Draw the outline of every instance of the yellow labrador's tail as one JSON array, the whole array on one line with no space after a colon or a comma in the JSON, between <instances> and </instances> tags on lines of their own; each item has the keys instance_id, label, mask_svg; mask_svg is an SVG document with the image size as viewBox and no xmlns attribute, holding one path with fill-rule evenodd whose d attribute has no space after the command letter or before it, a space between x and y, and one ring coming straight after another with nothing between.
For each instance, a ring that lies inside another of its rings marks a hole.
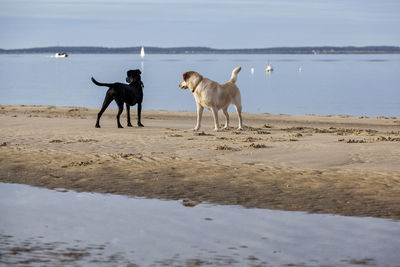
<instances>
[{"instance_id":1,"label":"yellow labrador's tail","mask_svg":"<svg viewBox=\"0 0 400 267\"><path fill-rule=\"evenodd\" d=\"M237 75L241 70L241 66L240 66L236 68L232 71L232 75L230 81L230 82L235 83L237 80Z\"/></svg>"}]
</instances>

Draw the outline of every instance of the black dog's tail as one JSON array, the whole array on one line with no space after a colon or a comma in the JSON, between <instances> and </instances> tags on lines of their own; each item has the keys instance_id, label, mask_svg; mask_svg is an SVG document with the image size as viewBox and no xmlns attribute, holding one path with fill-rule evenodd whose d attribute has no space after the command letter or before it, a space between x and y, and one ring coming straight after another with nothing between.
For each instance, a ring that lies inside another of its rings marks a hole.
<instances>
[{"instance_id":1,"label":"black dog's tail","mask_svg":"<svg viewBox=\"0 0 400 267\"><path fill-rule=\"evenodd\" d=\"M113 85L111 84L105 83L101 83L97 81L92 77L91 78L92 82L97 85L100 86L106 86L109 87Z\"/></svg>"}]
</instances>

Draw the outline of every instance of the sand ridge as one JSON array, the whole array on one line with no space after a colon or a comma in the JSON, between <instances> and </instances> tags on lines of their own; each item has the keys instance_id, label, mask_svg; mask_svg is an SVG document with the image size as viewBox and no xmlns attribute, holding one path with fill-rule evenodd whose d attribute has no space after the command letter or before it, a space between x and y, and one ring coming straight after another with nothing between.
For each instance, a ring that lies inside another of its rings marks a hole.
<instances>
[{"instance_id":1,"label":"sand ridge","mask_svg":"<svg viewBox=\"0 0 400 267\"><path fill-rule=\"evenodd\" d=\"M107 110L101 120L102 129L93 128L98 110L79 107L31 106L0 106L0 182L20 183L51 188L63 188L81 191L111 193L199 202L204 201L222 204L235 204L251 207L391 218L400 219L400 120L394 117L358 117L341 115L331 116L303 115L243 114L245 128L239 132L234 127L217 132L213 131L213 121L210 113L206 111L201 131L195 132L191 130L195 123L195 112L153 111L143 110L143 128L134 127L116 128L116 110ZM124 112L120 122L125 126L126 121ZM132 118L134 122L136 110L132 109ZM236 125L235 115L230 125Z\"/></svg>"}]
</instances>

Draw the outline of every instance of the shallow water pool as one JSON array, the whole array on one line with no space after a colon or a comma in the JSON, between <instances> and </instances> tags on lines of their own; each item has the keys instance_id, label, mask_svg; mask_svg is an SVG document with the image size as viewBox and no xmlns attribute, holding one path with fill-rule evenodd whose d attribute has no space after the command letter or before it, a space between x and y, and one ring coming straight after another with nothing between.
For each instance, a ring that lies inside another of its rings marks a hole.
<instances>
[{"instance_id":1,"label":"shallow water pool","mask_svg":"<svg viewBox=\"0 0 400 267\"><path fill-rule=\"evenodd\" d=\"M352 266L356 265L381 266L397 266L400 262L400 221L381 219L366 217L362 218L257 209L247 209L237 206L222 206L207 204L200 204L193 207L184 206L181 201L169 201L150 199L133 198L124 196L92 193L81 193L63 190L50 190L22 185L0 183L0 264L39 266L43 265L114 266L197 266L201 265L260 266Z\"/></svg>"}]
</instances>

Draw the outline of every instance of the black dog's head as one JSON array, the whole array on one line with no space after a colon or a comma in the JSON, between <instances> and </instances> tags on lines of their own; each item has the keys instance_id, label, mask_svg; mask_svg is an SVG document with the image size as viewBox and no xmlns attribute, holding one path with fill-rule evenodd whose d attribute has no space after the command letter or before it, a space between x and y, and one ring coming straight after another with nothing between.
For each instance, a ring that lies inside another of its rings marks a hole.
<instances>
[{"instance_id":1,"label":"black dog's head","mask_svg":"<svg viewBox=\"0 0 400 267\"><path fill-rule=\"evenodd\" d=\"M134 69L136 70L131 70L127 71L127 73L126 82L130 84L130 83L134 82L141 81L141 71L138 69Z\"/></svg>"}]
</instances>

